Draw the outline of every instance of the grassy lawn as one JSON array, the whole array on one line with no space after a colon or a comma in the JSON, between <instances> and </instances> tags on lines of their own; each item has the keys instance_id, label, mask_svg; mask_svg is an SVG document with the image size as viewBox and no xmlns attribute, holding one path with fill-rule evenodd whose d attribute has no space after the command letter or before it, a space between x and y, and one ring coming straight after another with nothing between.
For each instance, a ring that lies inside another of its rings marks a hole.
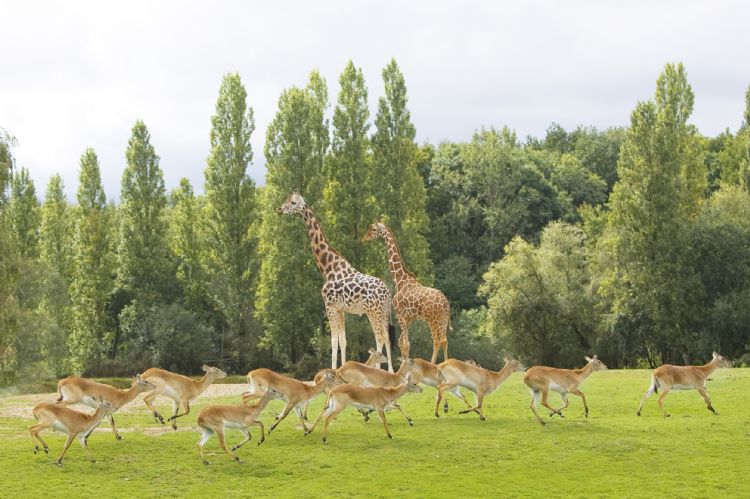
<instances>
[{"instance_id":1,"label":"grassy lawn","mask_svg":"<svg viewBox=\"0 0 750 499\"><path fill-rule=\"evenodd\" d=\"M292 415L258 448L253 441L238 451L243 463L237 464L221 451L215 438L206 445L211 466L201 464L196 446L199 434L193 430L197 413L206 403L236 403L240 397L199 398L192 414L182 419L180 431L164 430L147 413L140 399L115 417L125 439L116 442L106 422L89 438L89 447L99 462L90 464L76 441L71 447L61 469L52 464L64 444L64 435L48 431L42 434L50 446L50 455L34 455L27 427L34 422L29 409L39 397L21 396L0 398L0 471L3 497L53 496L98 497L247 496L303 497L316 496L449 496L702 497L715 496L750 497L750 414L746 397L750 391L750 368L715 371L707 389L720 416L711 415L696 391L670 393L665 404L673 417L662 418L654 395L647 403L640 419L634 414L650 379L647 370L595 372L583 385L592 415L584 420L581 400L573 396L565 419L550 418L545 428L537 423L528 407L531 398L518 373L485 401L485 423L475 415L457 415L461 402L450 396L451 411L437 419L433 416L434 390L427 387L422 395L406 395L401 404L416 423L412 430L397 411L387 414L394 438L389 442L376 416L366 425L354 410L344 411L331 426L328 445L320 443L321 427L305 438ZM274 401L263 416L268 423L283 405ZM323 397L311 405L310 416L316 416L323 404ZM228 430L230 446L241 438L239 432ZM161 399L165 414L172 409L165 399ZM558 394L550 394L553 405L559 404Z\"/></svg>"}]
</instances>

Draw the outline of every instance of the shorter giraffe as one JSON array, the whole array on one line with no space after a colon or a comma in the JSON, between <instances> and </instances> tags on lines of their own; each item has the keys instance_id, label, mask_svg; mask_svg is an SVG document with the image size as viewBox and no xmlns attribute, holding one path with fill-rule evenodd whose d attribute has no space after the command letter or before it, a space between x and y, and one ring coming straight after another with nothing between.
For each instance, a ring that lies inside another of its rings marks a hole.
<instances>
[{"instance_id":1,"label":"shorter giraffe","mask_svg":"<svg viewBox=\"0 0 750 499\"><path fill-rule=\"evenodd\" d=\"M381 222L371 224L368 231L363 237L363 241L369 241L375 238L382 237L385 241L388 253L390 271L396 288L396 293L393 298L393 303L402 332L398 342L402 357L409 358L410 348L408 329L414 320L424 320L428 325L432 334L433 346L433 352L431 362L435 363L440 349L443 348L444 360L448 360L447 345L447 333L450 328L450 305L444 294L439 290L422 285L417 279L415 275L405 268L396 239L391 230L387 225Z\"/></svg>"}]
</instances>

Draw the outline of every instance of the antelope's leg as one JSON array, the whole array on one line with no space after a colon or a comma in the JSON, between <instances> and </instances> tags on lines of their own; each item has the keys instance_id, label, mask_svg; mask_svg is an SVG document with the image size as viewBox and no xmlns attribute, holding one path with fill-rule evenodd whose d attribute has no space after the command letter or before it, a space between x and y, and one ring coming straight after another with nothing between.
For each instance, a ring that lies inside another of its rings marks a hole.
<instances>
[{"instance_id":1,"label":"antelope's leg","mask_svg":"<svg viewBox=\"0 0 750 499\"><path fill-rule=\"evenodd\" d=\"M382 408L379 408L377 412L380 419L383 423L387 437L391 440L393 438L389 430L384 411Z\"/></svg>"},{"instance_id":2,"label":"antelope's leg","mask_svg":"<svg viewBox=\"0 0 750 499\"><path fill-rule=\"evenodd\" d=\"M220 447L236 461L240 462L239 457L234 454L231 450L227 448L225 440L225 436L223 427L216 428L216 432L219 442Z\"/></svg>"},{"instance_id":3,"label":"antelope's leg","mask_svg":"<svg viewBox=\"0 0 750 499\"><path fill-rule=\"evenodd\" d=\"M569 402L568 399L567 394L561 393L561 397L563 401L563 405L556 411L554 411L561 415L561 411L569 406ZM571 389L571 393L575 393L575 391ZM553 413L551 415L555 413L553 411Z\"/></svg>"},{"instance_id":4,"label":"antelope's leg","mask_svg":"<svg viewBox=\"0 0 750 499\"><path fill-rule=\"evenodd\" d=\"M269 432L269 433L273 431L280 422L287 417L287 416L294 407L292 401L287 401L287 403L282 413L277 419L275 423L270 427Z\"/></svg>"},{"instance_id":5,"label":"antelope's leg","mask_svg":"<svg viewBox=\"0 0 750 499\"><path fill-rule=\"evenodd\" d=\"M246 443L251 440L251 436L249 430L246 428L241 428L240 430L243 435L244 435L245 439L240 442L232 447L230 450L235 451L240 448Z\"/></svg>"},{"instance_id":6,"label":"antelope's leg","mask_svg":"<svg viewBox=\"0 0 750 499\"><path fill-rule=\"evenodd\" d=\"M199 447L200 453L201 458L204 464L209 464L209 462L205 459L204 454L204 447L208 440L210 439L214 432L210 429L206 427L199 426L201 433L201 437L197 445Z\"/></svg>"},{"instance_id":7,"label":"antelope's leg","mask_svg":"<svg viewBox=\"0 0 750 499\"><path fill-rule=\"evenodd\" d=\"M39 423L39 424L29 427L29 429L34 445L34 453L36 454L38 451L38 446L35 441L38 440L42 445L44 449L45 453L48 453L48 446L39 434L43 430L50 427L51 425L44 423Z\"/></svg>"},{"instance_id":8,"label":"antelope's leg","mask_svg":"<svg viewBox=\"0 0 750 499\"><path fill-rule=\"evenodd\" d=\"M585 417L588 417L589 411L589 410L585 396L583 392L582 392L577 388L569 392L579 396L582 400L584 405L584 413ZM566 401L566 407L567 405L567 399Z\"/></svg>"},{"instance_id":9,"label":"antelope's leg","mask_svg":"<svg viewBox=\"0 0 750 499\"><path fill-rule=\"evenodd\" d=\"M85 435L80 435L79 433L78 438L79 442L81 446L84 450L87 456L92 463L96 463L96 460L91 453L88 447L87 442L87 436Z\"/></svg>"},{"instance_id":10,"label":"antelope's leg","mask_svg":"<svg viewBox=\"0 0 750 499\"><path fill-rule=\"evenodd\" d=\"M402 407L398 404L393 404L394 407L398 409L405 418L411 427L413 427L414 426L412 420L405 412Z\"/></svg>"},{"instance_id":11,"label":"antelope's leg","mask_svg":"<svg viewBox=\"0 0 750 499\"><path fill-rule=\"evenodd\" d=\"M157 388L147 394L144 398L144 402L149 410L152 414L156 420L164 424L164 420L161 414L156 410L152 404L152 401L156 399L163 391L163 387L161 390Z\"/></svg>"},{"instance_id":12,"label":"antelope's leg","mask_svg":"<svg viewBox=\"0 0 750 499\"><path fill-rule=\"evenodd\" d=\"M68 434L68 437L65 445L60 455L55 462L57 465L62 466L62 460L64 456L71 444L76 435L71 433L72 434Z\"/></svg>"},{"instance_id":13,"label":"antelope's leg","mask_svg":"<svg viewBox=\"0 0 750 499\"><path fill-rule=\"evenodd\" d=\"M647 398L648 398L655 392L656 388L656 381L654 377L652 375L651 384L649 388L644 395L637 411L637 415L640 416L642 409Z\"/></svg>"},{"instance_id":14,"label":"antelope's leg","mask_svg":"<svg viewBox=\"0 0 750 499\"><path fill-rule=\"evenodd\" d=\"M710 399L704 387L701 387L697 389L700 394L703 398L707 405L708 410L709 410L715 414L718 414L712 406L711 400Z\"/></svg>"},{"instance_id":15,"label":"antelope's leg","mask_svg":"<svg viewBox=\"0 0 750 499\"><path fill-rule=\"evenodd\" d=\"M112 429L117 440L121 440L122 438L120 434L118 433L113 416L112 414L108 415L108 416Z\"/></svg>"},{"instance_id":16,"label":"antelope's leg","mask_svg":"<svg viewBox=\"0 0 750 499\"><path fill-rule=\"evenodd\" d=\"M327 415L324 426L322 441L326 444L327 440L328 428L331 422L336 416L340 412L345 408L343 407L339 408L335 408Z\"/></svg>"},{"instance_id":17,"label":"antelope's leg","mask_svg":"<svg viewBox=\"0 0 750 499\"><path fill-rule=\"evenodd\" d=\"M562 416L562 413L555 409L549 404L548 399L548 390L544 390L543 392L542 390L542 399L541 401L542 405L549 409L552 413L556 413Z\"/></svg>"},{"instance_id":18,"label":"antelope's leg","mask_svg":"<svg viewBox=\"0 0 750 499\"><path fill-rule=\"evenodd\" d=\"M663 404L664 400L666 396L671 390L671 386L669 385L664 384L663 386L662 384L662 393L658 400L659 405L662 410L665 417L670 417L670 414L664 409Z\"/></svg>"},{"instance_id":19,"label":"antelope's leg","mask_svg":"<svg viewBox=\"0 0 750 499\"><path fill-rule=\"evenodd\" d=\"M532 391L532 398L531 402L530 407L533 413L541 425L545 425L546 424L539 415L536 408L539 401L540 395L540 391Z\"/></svg>"}]
</instances>

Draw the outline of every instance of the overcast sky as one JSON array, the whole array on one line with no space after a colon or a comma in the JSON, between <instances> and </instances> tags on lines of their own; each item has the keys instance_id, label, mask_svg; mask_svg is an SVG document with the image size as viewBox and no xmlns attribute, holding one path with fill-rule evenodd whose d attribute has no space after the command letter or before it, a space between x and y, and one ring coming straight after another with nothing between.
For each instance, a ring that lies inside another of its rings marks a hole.
<instances>
[{"instance_id":1,"label":"overcast sky","mask_svg":"<svg viewBox=\"0 0 750 499\"><path fill-rule=\"evenodd\" d=\"M728 127L735 131L741 122L745 90L750 82L750 2L630 1L519 1L515 2L355 1L166 2L162 1L92 2L0 1L0 126L16 136L19 144L15 151L18 165L28 167L41 197L51 174L61 173L71 200L77 188L78 161L86 146L98 151L107 197L119 197L119 182L125 163L124 153L133 123L141 118L149 128L170 191L184 175L201 191L211 117L223 74L239 71L255 114L257 127L252 142L256 159L249 173L259 183L264 183L263 148L266 128L276 111L277 99L284 88L304 85L311 69L319 69L327 81L332 106L338 92L338 77L349 59L364 71L372 113L382 90L381 70L394 56L406 78L410 108L419 141L466 140L481 126L510 126L520 135L541 136L553 120L569 129L581 124L603 128L627 124L636 102L653 96L656 78L666 62L684 62L696 97L692 120L704 134L714 135Z\"/></svg>"}]
</instances>

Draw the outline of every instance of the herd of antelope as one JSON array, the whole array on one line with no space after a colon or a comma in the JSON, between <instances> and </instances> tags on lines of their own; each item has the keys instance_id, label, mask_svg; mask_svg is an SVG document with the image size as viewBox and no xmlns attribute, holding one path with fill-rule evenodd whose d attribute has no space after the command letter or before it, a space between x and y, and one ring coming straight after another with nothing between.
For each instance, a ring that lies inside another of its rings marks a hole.
<instances>
[{"instance_id":1,"label":"herd of antelope","mask_svg":"<svg viewBox=\"0 0 750 499\"><path fill-rule=\"evenodd\" d=\"M579 386L593 372L608 368L594 354L581 369L565 369L537 366L526 369L519 361L506 358L504 367L496 372L485 369L470 361L448 359L438 364L419 359L403 359L397 373L390 373L378 367L388 359L381 353L371 349L367 363L348 361L337 369L323 369L310 381L300 381L266 369L256 369L247 374L248 391L242 394L242 403L237 405L209 405L198 414L197 424L201 437L197 443L202 461L207 464L203 450L208 440L215 434L221 448L235 460L241 462L235 451L250 440L250 427L259 426L259 446L267 436L260 415L272 399L284 400L286 405L269 430L269 434L294 410L306 435L314 431L320 421L324 420L323 443L327 441L328 427L337 414L350 406L356 408L367 422L370 412L376 412L384 427L388 438L392 438L385 415L386 410L397 409L413 427L413 422L397 401L405 394L422 392L420 384L437 388L434 416L439 417L440 402L444 401L444 411L448 412L448 401L443 396L449 391L468 406L459 413L477 413L481 420L486 420L482 408L484 398L493 392L515 372L525 371L524 382L532 393L530 409L540 424L546 424L537 411L539 402L553 414L563 416L562 411L568 407L568 392L581 397L586 418L589 411L586 399ZM33 415L39 422L29 428L36 455L40 443L46 454L50 449L39 433L50 427L68 435L64 448L55 462L59 466L73 440L77 438L90 460L96 462L86 445L88 437L106 415L116 438L121 439L112 414L145 391L144 402L157 422L165 424L164 418L151 404L160 395L173 400L173 414L168 419L173 429L177 429L177 419L190 414L190 404L214 381L227 375L217 367L203 366L205 374L200 380L152 367L135 377L130 388L125 390L73 375L58 382L59 397L55 403L40 403L33 408ZM683 366L663 365L653 371L650 384L637 411L639 417L645 401L652 393L662 391L658 403L666 418L670 416L663 407L665 396L672 390L696 389L703 397L709 410L716 414L705 388L706 380L715 369L732 365L723 357L715 352L711 361L703 366ZM326 405L310 427L307 423L307 404L322 393L327 393ZM225 442L225 429L238 429L245 438L230 449ZM548 401L549 390L561 394L563 405L555 409ZM92 415L66 407L77 402L96 409ZM461 386L474 393L477 400L472 404L460 391Z\"/></svg>"}]
</instances>

